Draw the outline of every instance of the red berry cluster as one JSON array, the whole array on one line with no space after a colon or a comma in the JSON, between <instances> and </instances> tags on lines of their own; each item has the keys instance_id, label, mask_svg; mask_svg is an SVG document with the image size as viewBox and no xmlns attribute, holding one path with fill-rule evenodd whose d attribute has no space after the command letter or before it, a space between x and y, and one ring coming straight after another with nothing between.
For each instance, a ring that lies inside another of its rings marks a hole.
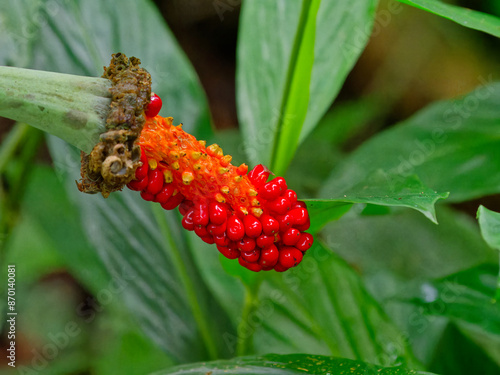
<instances>
[{"instance_id":1,"label":"red berry cluster","mask_svg":"<svg viewBox=\"0 0 500 375\"><path fill-rule=\"evenodd\" d=\"M183 216L182 225L185 229L193 231L206 243L215 244L220 252L229 259L237 259L241 265L255 272L272 269L281 272L297 265L302 261L303 255L313 244L313 235L304 232L310 227L309 215L305 203L297 200L297 194L288 187L283 177L277 177L268 182L270 170L259 164L247 174L248 168L245 163L237 167L230 164L231 157L223 154L217 145L206 147L204 141L198 141L179 127L171 126L172 118L153 117L148 117L140 138L142 166L136 170L136 179L128 184L129 189L140 191L143 199L160 203L164 209L171 210L177 207Z\"/></svg>"}]
</instances>

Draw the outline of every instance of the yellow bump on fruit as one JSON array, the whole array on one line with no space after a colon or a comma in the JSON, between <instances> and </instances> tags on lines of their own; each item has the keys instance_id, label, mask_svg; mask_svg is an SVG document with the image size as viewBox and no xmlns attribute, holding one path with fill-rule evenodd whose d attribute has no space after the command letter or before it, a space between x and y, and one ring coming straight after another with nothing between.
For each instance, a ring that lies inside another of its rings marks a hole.
<instances>
[{"instance_id":1,"label":"yellow bump on fruit","mask_svg":"<svg viewBox=\"0 0 500 375\"><path fill-rule=\"evenodd\" d=\"M228 194L229 192L229 187L227 186L222 186L220 189L220 191L224 194Z\"/></svg>"},{"instance_id":2,"label":"yellow bump on fruit","mask_svg":"<svg viewBox=\"0 0 500 375\"><path fill-rule=\"evenodd\" d=\"M251 205L255 207L256 207L260 206L260 202L256 199L255 198L251 200Z\"/></svg>"},{"instance_id":3,"label":"yellow bump on fruit","mask_svg":"<svg viewBox=\"0 0 500 375\"><path fill-rule=\"evenodd\" d=\"M183 124L181 122L176 128L180 130L182 130L182 128Z\"/></svg>"},{"instance_id":4,"label":"yellow bump on fruit","mask_svg":"<svg viewBox=\"0 0 500 375\"><path fill-rule=\"evenodd\" d=\"M169 154L172 159L179 159L179 153L176 151L170 151L170 153Z\"/></svg>"},{"instance_id":5,"label":"yellow bump on fruit","mask_svg":"<svg viewBox=\"0 0 500 375\"><path fill-rule=\"evenodd\" d=\"M240 210L244 215L248 215L248 210L244 207L242 206L241 208L240 206Z\"/></svg>"},{"instance_id":6,"label":"yellow bump on fruit","mask_svg":"<svg viewBox=\"0 0 500 375\"><path fill-rule=\"evenodd\" d=\"M223 167L227 167L231 161L232 160L232 156L230 155L225 155L220 159L220 163Z\"/></svg>"},{"instance_id":7,"label":"yellow bump on fruit","mask_svg":"<svg viewBox=\"0 0 500 375\"><path fill-rule=\"evenodd\" d=\"M182 174L182 179L184 184L187 185L188 185L193 181L194 177L193 173L188 171L184 171Z\"/></svg>"},{"instance_id":8,"label":"yellow bump on fruit","mask_svg":"<svg viewBox=\"0 0 500 375\"><path fill-rule=\"evenodd\" d=\"M218 192L215 196L216 201L220 203L225 203L226 201L223 195L219 193Z\"/></svg>"},{"instance_id":9,"label":"yellow bump on fruit","mask_svg":"<svg viewBox=\"0 0 500 375\"><path fill-rule=\"evenodd\" d=\"M223 174L229 172L229 169L228 168L220 167L219 170L219 174Z\"/></svg>"},{"instance_id":10,"label":"yellow bump on fruit","mask_svg":"<svg viewBox=\"0 0 500 375\"><path fill-rule=\"evenodd\" d=\"M174 168L175 170L179 170L180 168L180 166L178 162L177 161L173 163L172 162L171 167Z\"/></svg>"},{"instance_id":11,"label":"yellow bump on fruit","mask_svg":"<svg viewBox=\"0 0 500 375\"><path fill-rule=\"evenodd\" d=\"M149 167L151 170L155 170L156 169L158 165L157 160L153 159L149 159L148 161Z\"/></svg>"},{"instance_id":12,"label":"yellow bump on fruit","mask_svg":"<svg viewBox=\"0 0 500 375\"><path fill-rule=\"evenodd\" d=\"M202 154L202 153L197 151L193 151L191 154L191 156L193 160L197 160L201 158Z\"/></svg>"},{"instance_id":13,"label":"yellow bump on fruit","mask_svg":"<svg viewBox=\"0 0 500 375\"><path fill-rule=\"evenodd\" d=\"M250 188L249 190L248 188L248 195L251 196L257 196L258 193L257 192L255 189Z\"/></svg>"},{"instance_id":14,"label":"yellow bump on fruit","mask_svg":"<svg viewBox=\"0 0 500 375\"><path fill-rule=\"evenodd\" d=\"M260 208L256 208L255 207L251 208L251 210L252 214L258 218L263 214L263 210Z\"/></svg>"},{"instance_id":15,"label":"yellow bump on fruit","mask_svg":"<svg viewBox=\"0 0 500 375\"><path fill-rule=\"evenodd\" d=\"M166 183L170 183L173 182L173 176L171 171L169 170L165 170L164 173L164 179Z\"/></svg>"},{"instance_id":16,"label":"yellow bump on fruit","mask_svg":"<svg viewBox=\"0 0 500 375\"><path fill-rule=\"evenodd\" d=\"M180 157L184 157L188 154L184 151L181 151L180 153Z\"/></svg>"},{"instance_id":17,"label":"yellow bump on fruit","mask_svg":"<svg viewBox=\"0 0 500 375\"><path fill-rule=\"evenodd\" d=\"M197 163L193 165L193 168L196 170L201 170L202 167L201 164Z\"/></svg>"},{"instance_id":18,"label":"yellow bump on fruit","mask_svg":"<svg viewBox=\"0 0 500 375\"><path fill-rule=\"evenodd\" d=\"M234 177L234 181L237 183L241 181L242 181L243 178L244 177L239 175Z\"/></svg>"},{"instance_id":19,"label":"yellow bump on fruit","mask_svg":"<svg viewBox=\"0 0 500 375\"><path fill-rule=\"evenodd\" d=\"M198 143L203 147L207 146L206 145L206 141L204 140L199 140Z\"/></svg>"}]
</instances>

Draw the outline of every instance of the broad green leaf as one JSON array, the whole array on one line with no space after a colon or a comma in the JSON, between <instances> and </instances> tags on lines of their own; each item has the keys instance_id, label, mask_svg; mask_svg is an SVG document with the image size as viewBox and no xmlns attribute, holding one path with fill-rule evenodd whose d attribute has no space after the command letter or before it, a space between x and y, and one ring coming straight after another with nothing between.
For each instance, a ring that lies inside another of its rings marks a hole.
<instances>
[{"instance_id":1,"label":"broad green leaf","mask_svg":"<svg viewBox=\"0 0 500 375\"><path fill-rule=\"evenodd\" d=\"M390 177L386 174L384 170L380 169L365 175L363 180L354 185L350 186L348 193L341 196L343 190L334 192L328 184L322 189L320 194L326 197L330 195L335 196L327 200L320 200L324 202L365 203L387 206L404 207L412 208L419 211L436 224L437 222L434 205L440 199L447 199L448 193L439 193L427 187L414 175L408 176L402 181L392 181Z\"/></svg>"},{"instance_id":2,"label":"broad green leaf","mask_svg":"<svg viewBox=\"0 0 500 375\"><path fill-rule=\"evenodd\" d=\"M23 217L34 224L44 240L39 242L53 249L65 263L75 277L90 290L96 293L105 285L109 283L111 279L105 269L99 261L98 255L91 248L80 225L78 207L73 203L69 201L64 188L53 169L46 167L37 167L33 171L26 190L21 209ZM40 262L39 257L23 259L22 263L23 267L33 261ZM17 246L26 246L26 238ZM76 220L67 220L72 217ZM18 241L23 240L19 237Z\"/></svg>"},{"instance_id":3,"label":"broad green leaf","mask_svg":"<svg viewBox=\"0 0 500 375\"><path fill-rule=\"evenodd\" d=\"M437 214L439 225L435 225L414 210L399 209L393 208L391 215L370 216L362 215L363 206L355 206L340 220L327 225L322 233L328 245L349 263L354 265L366 275L376 274L380 272L390 272L405 280L442 277L476 265L485 262L495 263L498 258L497 252L489 249L482 239L475 221L467 215L440 205ZM384 292L391 288L382 286L370 290L377 296L385 297Z\"/></svg>"},{"instance_id":4,"label":"broad green leaf","mask_svg":"<svg viewBox=\"0 0 500 375\"><path fill-rule=\"evenodd\" d=\"M481 87L464 97L457 99L435 103L404 122L372 138L357 149L342 163L335 168L319 195L326 198L345 195L350 196L365 185L370 189L378 188L390 194L392 188L403 188L414 184L407 180L413 175L418 175L424 185L441 192L450 192L449 201L458 202L500 192L500 150L498 143L500 136L499 118L500 84L492 83ZM370 181L374 173L379 175L378 181ZM373 183L382 184L373 187Z\"/></svg>"},{"instance_id":5,"label":"broad green leaf","mask_svg":"<svg viewBox=\"0 0 500 375\"><path fill-rule=\"evenodd\" d=\"M254 331L254 346L256 354L302 352L338 356L386 365L405 363L412 367L418 366L404 340L403 336L387 317L372 297L367 293L358 274L336 255L317 241L305 255L301 265L282 274L271 275L263 283L259 297L261 301L260 306L253 317L247 321L247 330ZM233 338L236 343L245 338L246 331L241 331L239 336Z\"/></svg>"},{"instance_id":6,"label":"broad green leaf","mask_svg":"<svg viewBox=\"0 0 500 375\"><path fill-rule=\"evenodd\" d=\"M491 248L495 249L500 250L500 214L496 212L490 210L481 205L477 212L477 216L482 235L485 240Z\"/></svg>"},{"instance_id":7,"label":"broad green leaf","mask_svg":"<svg viewBox=\"0 0 500 375\"><path fill-rule=\"evenodd\" d=\"M497 37L500 37L500 18L486 13L484 13L467 8L460 7L452 4L448 4L438 0L397 0L403 3L424 10L442 17L457 23L465 27L491 34Z\"/></svg>"},{"instance_id":8,"label":"broad green leaf","mask_svg":"<svg viewBox=\"0 0 500 375\"><path fill-rule=\"evenodd\" d=\"M466 285L460 284L455 282L451 279L447 279L440 282L425 284L425 288L421 288L425 293L412 301L422 307L422 314L439 315L476 325L486 332L492 333L496 335L500 335L500 305L493 300L493 294L485 294Z\"/></svg>"},{"instance_id":9,"label":"broad green leaf","mask_svg":"<svg viewBox=\"0 0 500 375\"><path fill-rule=\"evenodd\" d=\"M174 117L176 122L183 122L187 131L195 131L198 136L207 137L211 132L208 119L207 103L194 71L155 7L149 0L100 1L94 0L87 1L31 2L27 0L21 1L0 7L4 15L17 14L16 22L9 21L5 25L9 34L18 37L29 31L24 53L19 52L19 59L14 55L8 62L15 66L21 65L36 69L91 76L100 76L103 71L103 66L108 65L113 53L121 52L141 59L143 67L151 73L153 82L152 90L161 96L164 104L161 115ZM27 26L20 30L18 24Z\"/></svg>"},{"instance_id":10,"label":"broad green leaf","mask_svg":"<svg viewBox=\"0 0 500 375\"><path fill-rule=\"evenodd\" d=\"M380 374L391 375L417 375L432 374L408 369L401 366L391 367L382 367L359 361L355 361L343 358L338 358L318 355L298 354L281 355L273 354L269 354L261 356L245 357L240 357L229 360L204 363L198 363L187 365L179 366L155 373L154 375L209 374L213 375L234 374L248 375L261 374L303 374L348 375L376 375Z\"/></svg>"},{"instance_id":11,"label":"broad green leaf","mask_svg":"<svg viewBox=\"0 0 500 375\"><path fill-rule=\"evenodd\" d=\"M37 17L40 8L43 4L42 2L24 1L18 1L14 2L4 2L0 3L0 65L5 65L21 67L28 67L32 58L32 53L33 43L43 19Z\"/></svg>"},{"instance_id":12,"label":"broad green leaf","mask_svg":"<svg viewBox=\"0 0 500 375\"><path fill-rule=\"evenodd\" d=\"M245 140L245 148L252 164L263 163L270 166L276 174L283 174L293 156L298 145L311 131L328 108L365 45L369 37L377 1L373 0L358 0L349 3L326 1L270 1L259 0L243 3L237 55L237 102L240 121Z\"/></svg>"},{"instance_id":13,"label":"broad green leaf","mask_svg":"<svg viewBox=\"0 0 500 375\"><path fill-rule=\"evenodd\" d=\"M409 300L420 308L419 312L421 316L437 316L447 318L456 324L464 334L472 340L494 359L496 363L500 365L500 305L493 298L495 291L497 269L479 267L452 275L443 279L422 283L418 289L407 288L399 297L403 300Z\"/></svg>"},{"instance_id":14,"label":"broad green leaf","mask_svg":"<svg viewBox=\"0 0 500 375\"><path fill-rule=\"evenodd\" d=\"M486 352L472 339L464 331L460 325L453 324L449 324L446 328L438 346L435 351L433 360L428 366L435 372L441 374L466 375L479 373L482 375L496 375L500 372L500 368L493 357ZM463 353L467 353L466 357Z\"/></svg>"}]
</instances>

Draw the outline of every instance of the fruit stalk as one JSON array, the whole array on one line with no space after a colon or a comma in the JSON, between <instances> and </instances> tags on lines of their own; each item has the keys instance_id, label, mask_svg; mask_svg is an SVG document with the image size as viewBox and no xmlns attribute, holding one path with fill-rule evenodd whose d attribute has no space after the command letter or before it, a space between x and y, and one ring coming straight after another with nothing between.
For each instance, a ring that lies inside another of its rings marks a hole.
<instances>
[{"instance_id":1,"label":"fruit stalk","mask_svg":"<svg viewBox=\"0 0 500 375\"><path fill-rule=\"evenodd\" d=\"M112 85L110 80L102 78L88 77L3 66L0 69L0 116L25 123L57 136L87 153L91 152L93 148L99 141L100 134L105 131L106 119L110 110L111 98L110 89Z\"/></svg>"}]
</instances>

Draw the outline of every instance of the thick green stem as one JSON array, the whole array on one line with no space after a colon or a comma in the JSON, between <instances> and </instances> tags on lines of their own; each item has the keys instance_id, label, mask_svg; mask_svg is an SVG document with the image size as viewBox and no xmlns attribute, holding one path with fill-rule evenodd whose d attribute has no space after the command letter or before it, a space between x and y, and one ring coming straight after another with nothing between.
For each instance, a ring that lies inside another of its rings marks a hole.
<instances>
[{"instance_id":1,"label":"thick green stem","mask_svg":"<svg viewBox=\"0 0 500 375\"><path fill-rule=\"evenodd\" d=\"M236 352L236 356L241 356L253 354L253 338L256 328L251 323L252 315L254 315L259 306L258 299L258 294L260 285L260 281L250 285L245 284L245 296L243 309L241 319L237 330L239 335L246 332L238 341Z\"/></svg>"},{"instance_id":2,"label":"thick green stem","mask_svg":"<svg viewBox=\"0 0 500 375\"><path fill-rule=\"evenodd\" d=\"M109 91L112 82L103 78L86 77L57 73L9 67L0 67L0 116L23 122L59 137L67 142L88 153L99 141L99 135L105 131L105 122L111 103L111 95Z\"/></svg>"}]
</instances>

